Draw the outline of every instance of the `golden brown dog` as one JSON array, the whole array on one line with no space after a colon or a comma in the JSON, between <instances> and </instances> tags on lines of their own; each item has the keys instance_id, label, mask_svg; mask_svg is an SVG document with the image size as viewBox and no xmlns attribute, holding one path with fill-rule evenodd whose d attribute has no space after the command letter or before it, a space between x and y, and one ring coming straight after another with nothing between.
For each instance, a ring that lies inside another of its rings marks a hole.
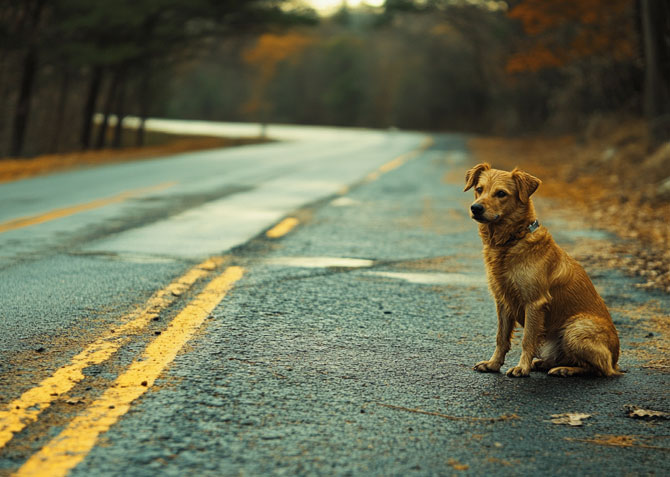
<instances>
[{"instance_id":1,"label":"golden brown dog","mask_svg":"<svg viewBox=\"0 0 670 477\"><path fill-rule=\"evenodd\" d=\"M495 352L489 360L477 363L473 369L482 372L499 372L508 351L515 322L524 327L521 358L518 364L507 371L507 375L513 377L527 377L531 370L548 370L548 374L556 376L591 374L607 376L618 375L619 342L617 332L605 304L582 267L556 244L546 228L538 224L531 196L542 182L536 177L516 169L511 172L493 169L484 162L467 171L465 191L474 187L475 200L471 207L471 217L479 223L479 233L482 238L489 285L496 303L498 318L498 327Z\"/></svg>"}]
</instances>

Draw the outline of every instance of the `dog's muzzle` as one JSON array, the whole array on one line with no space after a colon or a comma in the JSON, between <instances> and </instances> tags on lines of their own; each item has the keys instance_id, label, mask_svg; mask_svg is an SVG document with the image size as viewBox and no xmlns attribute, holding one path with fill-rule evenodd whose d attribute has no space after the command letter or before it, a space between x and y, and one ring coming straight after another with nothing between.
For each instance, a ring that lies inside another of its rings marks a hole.
<instances>
[{"instance_id":1,"label":"dog's muzzle","mask_svg":"<svg viewBox=\"0 0 670 477\"><path fill-rule=\"evenodd\" d=\"M470 208L472 214L472 218L476 221L480 223L489 223L494 222L498 220L500 216L498 215L492 218L485 216L485 208L481 203L473 203Z\"/></svg>"},{"instance_id":2,"label":"dog's muzzle","mask_svg":"<svg viewBox=\"0 0 670 477\"><path fill-rule=\"evenodd\" d=\"M481 217L484 213L485 209L483 205L481 204L476 203L471 205L470 209L472 213L475 218Z\"/></svg>"},{"instance_id":3,"label":"dog's muzzle","mask_svg":"<svg viewBox=\"0 0 670 477\"><path fill-rule=\"evenodd\" d=\"M476 203L471 205L470 209L472 214L472 218L478 222L487 222L486 218L484 216L485 209L483 205L481 204Z\"/></svg>"}]
</instances>

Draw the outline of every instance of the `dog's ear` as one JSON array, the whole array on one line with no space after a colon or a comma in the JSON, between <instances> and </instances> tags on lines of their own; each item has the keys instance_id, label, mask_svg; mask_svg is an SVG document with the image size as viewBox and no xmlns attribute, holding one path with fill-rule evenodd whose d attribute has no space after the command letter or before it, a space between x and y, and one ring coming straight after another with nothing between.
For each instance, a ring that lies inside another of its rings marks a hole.
<instances>
[{"instance_id":1,"label":"dog's ear","mask_svg":"<svg viewBox=\"0 0 670 477\"><path fill-rule=\"evenodd\" d=\"M465 181L466 183L464 190L465 192L477 184L480 174L484 171L491 169L491 166L487 163L481 163L468 170L466 173Z\"/></svg>"},{"instance_id":2,"label":"dog's ear","mask_svg":"<svg viewBox=\"0 0 670 477\"><path fill-rule=\"evenodd\" d=\"M517 187L519 198L522 203L527 203L530 197L537 189L541 183L541 180L525 172L515 168L512 172L512 176L514 179Z\"/></svg>"}]
</instances>

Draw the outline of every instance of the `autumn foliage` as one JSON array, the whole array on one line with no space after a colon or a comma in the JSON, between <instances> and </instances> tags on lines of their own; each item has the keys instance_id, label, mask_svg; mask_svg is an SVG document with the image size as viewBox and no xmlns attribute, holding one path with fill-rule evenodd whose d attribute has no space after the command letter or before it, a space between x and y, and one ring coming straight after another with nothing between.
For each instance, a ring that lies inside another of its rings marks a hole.
<instances>
[{"instance_id":1,"label":"autumn foliage","mask_svg":"<svg viewBox=\"0 0 670 477\"><path fill-rule=\"evenodd\" d=\"M505 68L508 72L515 73L528 71L533 72L548 68L558 68L584 58L599 56L616 61L627 61L635 55L636 47L634 20L634 0L523 0L508 12L508 16L519 21L527 37L522 40L519 50L510 57Z\"/></svg>"},{"instance_id":2,"label":"autumn foliage","mask_svg":"<svg viewBox=\"0 0 670 477\"><path fill-rule=\"evenodd\" d=\"M260 36L254 46L244 51L243 59L246 64L256 70L256 75L250 99L242 108L245 113L252 116L258 113L264 114L268 106L264 98L266 89L275 76L279 64L285 61L296 61L300 53L313 42L312 38L304 34L295 32L289 32L284 34L267 33Z\"/></svg>"},{"instance_id":3,"label":"autumn foliage","mask_svg":"<svg viewBox=\"0 0 670 477\"><path fill-rule=\"evenodd\" d=\"M507 133L544 129L560 132L586 129L593 114L641 114L644 104L653 106L653 124L670 135L667 108L668 100L667 34L670 11L668 0L415 0L387 1L382 8L342 8L331 17L311 18L300 7L293 13L275 6L299 4L288 0L249 0L232 2L216 0L135 0L131 2L91 2L87 0L20 0L0 7L0 37L7 37L0 44L0 154L26 155L104 145L110 136L99 133L97 142L91 136L94 113L210 120L271 122L369 127ZM114 128L114 138L121 138L121 128Z\"/></svg>"}]
</instances>

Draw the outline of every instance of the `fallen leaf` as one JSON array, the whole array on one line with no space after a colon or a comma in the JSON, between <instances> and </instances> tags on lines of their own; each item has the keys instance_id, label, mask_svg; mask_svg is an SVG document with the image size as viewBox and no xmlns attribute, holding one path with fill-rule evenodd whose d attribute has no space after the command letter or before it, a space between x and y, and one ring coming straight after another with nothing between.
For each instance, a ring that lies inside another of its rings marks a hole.
<instances>
[{"instance_id":1,"label":"fallen leaf","mask_svg":"<svg viewBox=\"0 0 670 477\"><path fill-rule=\"evenodd\" d=\"M555 424L575 426L580 426L583 424L583 420L591 417L591 414L577 413L565 413L561 414L557 414L551 415L551 422Z\"/></svg>"},{"instance_id":2,"label":"fallen leaf","mask_svg":"<svg viewBox=\"0 0 670 477\"><path fill-rule=\"evenodd\" d=\"M468 470L470 466L466 464L462 464L455 459L454 460L453 458L448 460L448 465L449 465L456 470Z\"/></svg>"},{"instance_id":3,"label":"fallen leaf","mask_svg":"<svg viewBox=\"0 0 670 477\"><path fill-rule=\"evenodd\" d=\"M633 418L646 419L670 419L670 413L661 411L643 409L634 405L628 404L624 405L624 409L628 412L628 416Z\"/></svg>"}]
</instances>

